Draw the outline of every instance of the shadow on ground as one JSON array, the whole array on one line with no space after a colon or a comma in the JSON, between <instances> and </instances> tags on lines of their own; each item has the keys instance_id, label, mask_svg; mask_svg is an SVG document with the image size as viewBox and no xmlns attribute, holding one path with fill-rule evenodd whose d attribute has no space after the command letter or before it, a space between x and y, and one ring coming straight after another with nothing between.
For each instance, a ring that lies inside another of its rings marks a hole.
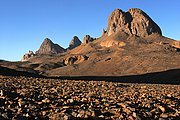
<instances>
[{"instance_id":1,"label":"shadow on ground","mask_svg":"<svg viewBox=\"0 0 180 120\"><path fill-rule=\"evenodd\" d=\"M0 75L9 76L17 76L34 77L48 78L55 79L60 79L65 80L63 79L70 80L85 80L92 81L90 80L99 81L105 81L114 82L131 83L140 83L157 84L173 84L180 85L180 69L175 69L159 72L150 73L139 75L115 76L68 76L52 77L48 77L40 75L36 74L38 73L33 73L22 71L18 71L11 69L3 67L0 67Z\"/></svg>"},{"instance_id":2,"label":"shadow on ground","mask_svg":"<svg viewBox=\"0 0 180 120\"><path fill-rule=\"evenodd\" d=\"M104 81L118 82L127 83L140 83L157 84L173 84L180 85L180 69L171 69L173 70L169 70L161 72L147 73L148 74L135 75L119 76L66 76L54 77L50 77L55 79L55 78L71 80L87 80Z\"/></svg>"},{"instance_id":3,"label":"shadow on ground","mask_svg":"<svg viewBox=\"0 0 180 120\"><path fill-rule=\"evenodd\" d=\"M0 66L0 75L9 76L19 76L32 77L44 77L42 76L41 76L37 73L33 72L19 71L12 69Z\"/></svg>"}]
</instances>

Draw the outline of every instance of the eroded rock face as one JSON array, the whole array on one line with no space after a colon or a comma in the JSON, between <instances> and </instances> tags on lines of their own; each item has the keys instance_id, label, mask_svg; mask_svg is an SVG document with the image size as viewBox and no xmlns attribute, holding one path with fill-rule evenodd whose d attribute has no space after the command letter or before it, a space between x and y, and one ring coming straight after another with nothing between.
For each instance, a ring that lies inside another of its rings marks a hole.
<instances>
[{"instance_id":1,"label":"eroded rock face","mask_svg":"<svg viewBox=\"0 0 180 120\"><path fill-rule=\"evenodd\" d=\"M78 64L88 59L88 57L84 55L74 55L76 56L71 56L64 59L64 64L67 65Z\"/></svg>"},{"instance_id":2,"label":"eroded rock face","mask_svg":"<svg viewBox=\"0 0 180 120\"><path fill-rule=\"evenodd\" d=\"M48 38L46 38L41 45L38 51L36 51L36 54L56 54L65 52L65 49L58 45L59 44L55 44Z\"/></svg>"},{"instance_id":3,"label":"eroded rock face","mask_svg":"<svg viewBox=\"0 0 180 120\"><path fill-rule=\"evenodd\" d=\"M102 36L105 36L107 32L104 28L102 31Z\"/></svg>"},{"instance_id":4,"label":"eroded rock face","mask_svg":"<svg viewBox=\"0 0 180 120\"><path fill-rule=\"evenodd\" d=\"M94 37L93 39L90 35L85 35L84 40L84 44L86 44L90 42L94 41Z\"/></svg>"},{"instance_id":5,"label":"eroded rock face","mask_svg":"<svg viewBox=\"0 0 180 120\"><path fill-rule=\"evenodd\" d=\"M69 45L68 49L70 50L75 48L80 45L81 45L82 42L81 42L77 36L74 36Z\"/></svg>"},{"instance_id":6,"label":"eroded rock face","mask_svg":"<svg viewBox=\"0 0 180 120\"><path fill-rule=\"evenodd\" d=\"M136 8L131 8L133 9L130 9L126 12L123 11L119 9L117 9L114 11L113 11L108 20L107 32L108 36L109 36L114 33L118 31L122 31L130 35L131 34L132 34L143 37L147 36L153 33L157 33L161 35L162 35L161 29L160 28L146 13L141 10Z\"/></svg>"},{"instance_id":7,"label":"eroded rock face","mask_svg":"<svg viewBox=\"0 0 180 120\"><path fill-rule=\"evenodd\" d=\"M22 61L27 61L36 54L32 53L34 52L29 50L28 53L25 54L21 60Z\"/></svg>"}]
</instances>

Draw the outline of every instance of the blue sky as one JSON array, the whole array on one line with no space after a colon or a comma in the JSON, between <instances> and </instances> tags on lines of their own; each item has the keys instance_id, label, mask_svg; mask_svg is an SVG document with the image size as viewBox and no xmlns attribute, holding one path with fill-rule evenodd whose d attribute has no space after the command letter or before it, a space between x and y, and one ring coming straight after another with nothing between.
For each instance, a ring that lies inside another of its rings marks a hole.
<instances>
[{"instance_id":1,"label":"blue sky","mask_svg":"<svg viewBox=\"0 0 180 120\"><path fill-rule=\"evenodd\" d=\"M89 34L94 37L99 37L101 34L103 28L106 28L107 24L108 17L114 9L119 8L126 11L130 8L139 8L146 12L161 28L163 32L163 35L174 39L180 40L180 16L179 12L180 0L174 0L170 1L168 0L0 0L0 59L10 60L13 61L20 60L24 53L25 53L29 50L33 50L35 52L46 37L50 38L53 42L57 43L63 47L67 47L72 37L76 35L82 40L85 35Z\"/></svg>"}]
</instances>

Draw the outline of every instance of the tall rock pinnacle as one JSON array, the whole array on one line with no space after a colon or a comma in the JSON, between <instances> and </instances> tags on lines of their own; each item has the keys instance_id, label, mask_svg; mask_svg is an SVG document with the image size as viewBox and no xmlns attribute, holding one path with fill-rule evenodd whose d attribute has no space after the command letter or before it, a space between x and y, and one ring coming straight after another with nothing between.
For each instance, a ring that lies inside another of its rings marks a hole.
<instances>
[{"instance_id":1,"label":"tall rock pinnacle","mask_svg":"<svg viewBox=\"0 0 180 120\"><path fill-rule=\"evenodd\" d=\"M141 10L137 8L132 8L125 12L119 9L114 10L110 16L108 20L107 32L108 36L118 31L122 31L130 35L131 34L132 34L143 37L147 36L153 33L157 33L161 35L162 35L161 29L160 28L146 13Z\"/></svg>"},{"instance_id":2,"label":"tall rock pinnacle","mask_svg":"<svg viewBox=\"0 0 180 120\"><path fill-rule=\"evenodd\" d=\"M61 53L65 51L64 48L63 48L57 44L55 44L48 38L46 38L41 45L39 49L36 53L37 54L54 54Z\"/></svg>"},{"instance_id":3,"label":"tall rock pinnacle","mask_svg":"<svg viewBox=\"0 0 180 120\"><path fill-rule=\"evenodd\" d=\"M69 45L68 49L70 50L80 45L81 45L82 42L81 42L77 36L74 36Z\"/></svg>"}]
</instances>

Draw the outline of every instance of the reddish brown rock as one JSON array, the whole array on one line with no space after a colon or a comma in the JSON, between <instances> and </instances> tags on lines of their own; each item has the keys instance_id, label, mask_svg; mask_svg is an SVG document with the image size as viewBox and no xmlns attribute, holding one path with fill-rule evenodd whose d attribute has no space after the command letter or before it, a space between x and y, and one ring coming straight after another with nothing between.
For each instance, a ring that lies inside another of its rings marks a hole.
<instances>
[{"instance_id":1,"label":"reddish brown rock","mask_svg":"<svg viewBox=\"0 0 180 120\"><path fill-rule=\"evenodd\" d=\"M102 31L102 36L105 36L107 32L104 28Z\"/></svg>"},{"instance_id":2,"label":"reddish brown rock","mask_svg":"<svg viewBox=\"0 0 180 120\"><path fill-rule=\"evenodd\" d=\"M70 50L75 48L80 45L81 45L82 42L81 42L77 36L74 36L69 45L68 49Z\"/></svg>"},{"instance_id":3,"label":"reddish brown rock","mask_svg":"<svg viewBox=\"0 0 180 120\"><path fill-rule=\"evenodd\" d=\"M21 60L22 61L28 61L31 57L35 56L34 55L33 51L28 50L30 51L29 52L25 54Z\"/></svg>"},{"instance_id":4,"label":"reddish brown rock","mask_svg":"<svg viewBox=\"0 0 180 120\"><path fill-rule=\"evenodd\" d=\"M94 37L93 39L90 35L85 35L84 40L84 44L86 44L90 42L94 41Z\"/></svg>"},{"instance_id":5,"label":"reddish brown rock","mask_svg":"<svg viewBox=\"0 0 180 120\"><path fill-rule=\"evenodd\" d=\"M39 49L36 53L37 54L56 54L65 52L65 49L58 45L59 44L55 44L48 38L46 38L41 45Z\"/></svg>"},{"instance_id":6,"label":"reddish brown rock","mask_svg":"<svg viewBox=\"0 0 180 120\"><path fill-rule=\"evenodd\" d=\"M110 35L118 31L122 31L130 35L132 34L143 37L147 36L153 33L157 33L161 35L162 34L161 30L157 24L144 12L142 10L135 8L131 8L133 9L130 9L126 12L123 11L119 9L117 9L114 11L113 11L108 20L108 25L107 29L108 35Z\"/></svg>"}]
</instances>

